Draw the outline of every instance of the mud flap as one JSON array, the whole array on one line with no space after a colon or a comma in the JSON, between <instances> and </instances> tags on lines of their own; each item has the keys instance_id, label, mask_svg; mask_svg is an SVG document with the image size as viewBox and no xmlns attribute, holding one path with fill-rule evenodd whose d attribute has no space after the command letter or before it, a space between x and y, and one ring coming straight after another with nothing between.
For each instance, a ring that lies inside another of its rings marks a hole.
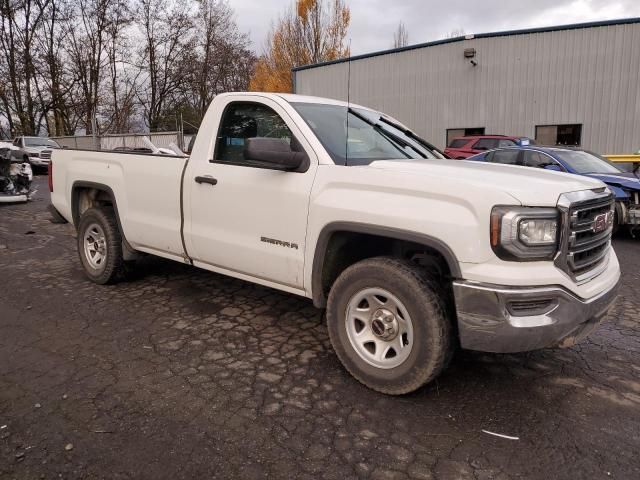
<instances>
[{"instance_id":1,"label":"mud flap","mask_svg":"<svg viewBox=\"0 0 640 480\"><path fill-rule=\"evenodd\" d=\"M48 212L50 213L51 217L50 222L56 224L64 224L69 222L57 211L57 210L51 203L47 208Z\"/></svg>"}]
</instances>

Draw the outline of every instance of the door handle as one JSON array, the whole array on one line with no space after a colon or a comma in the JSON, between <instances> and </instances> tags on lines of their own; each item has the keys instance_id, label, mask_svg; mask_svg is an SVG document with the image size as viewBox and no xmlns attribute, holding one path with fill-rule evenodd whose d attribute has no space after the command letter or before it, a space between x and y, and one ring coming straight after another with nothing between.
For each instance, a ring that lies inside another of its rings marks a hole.
<instances>
[{"instance_id":1,"label":"door handle","mask_svg":"<svg viewBox=\"0 0 640 480\"><path fill-rule=\"evenodd\" d=\"M200 184L204 183L212 185L216 185L218 181L214 178L210 176L196 176L195 178L195 182L199 184Z\"/></svg>"}]
</instances>

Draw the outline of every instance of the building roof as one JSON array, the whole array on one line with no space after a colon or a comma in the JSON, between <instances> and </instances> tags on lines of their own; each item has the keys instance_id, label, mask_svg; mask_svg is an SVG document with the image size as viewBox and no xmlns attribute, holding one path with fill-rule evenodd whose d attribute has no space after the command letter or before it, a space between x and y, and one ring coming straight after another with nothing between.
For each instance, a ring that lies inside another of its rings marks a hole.
<instances>
[{"instance_id":1,"label":"building roof","mask_svg":"<svg viewBox=\"0 0 640 480\"><path fill-rule=\"evenodd\" d=\"M440 45L474 39L499 37L549 32L590 28L640 23L640 17L582 23L555 26L495 32L475 34L470 34L453 38L445 39L374 52L340 59L295 67L291 70L294 72L304 70L335 64L365 59L373 57L396 53L435 46Z\"/></svg>"}]
</instances>

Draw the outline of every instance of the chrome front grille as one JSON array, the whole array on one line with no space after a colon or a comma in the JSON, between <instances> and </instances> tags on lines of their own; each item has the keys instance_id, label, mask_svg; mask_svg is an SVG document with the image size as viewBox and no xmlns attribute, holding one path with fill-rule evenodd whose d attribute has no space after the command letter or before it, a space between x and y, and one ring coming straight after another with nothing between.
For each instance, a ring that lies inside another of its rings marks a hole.
<instances>
[{"instance_id":1,"label":"chrome front grille","mask_svg":"<svg viewBox=\"0 0 640 480\"><path fill-rule=\"evenodd\" d=\"M52 151L50 150L44 150L40 152L40 158L43 159L50 159L51 157Z\"/></svg>"},{"instance_id":2,"label":"chrome front grille","mask_svg":"<svg viewBox=\"0 0 640 480\"><path fill-rule=\"evenodd\" d=\"M560 244L560 250L555 261L556 265L564 271L578 283L584 283L602 272L606 266L606 262L610 248L613 225L614 198L606 188L569 193L562 195L558 205L562 213L562 224Z\"/></svg>"}]
</instances>

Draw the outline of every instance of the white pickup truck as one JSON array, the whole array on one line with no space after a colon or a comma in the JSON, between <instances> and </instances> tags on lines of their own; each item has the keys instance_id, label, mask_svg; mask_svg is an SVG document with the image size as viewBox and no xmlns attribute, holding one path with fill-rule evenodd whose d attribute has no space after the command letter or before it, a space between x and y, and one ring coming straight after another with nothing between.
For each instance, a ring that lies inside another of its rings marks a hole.
<instances>
[{"instance_id":1,"label":"white pickup truck","mask_svg":"<svg viewBox=\"0 0 640 480\"><path fill-rule=\"evenodd\" d=\"M366 108L320 98L277 94L231 93L217 96L206 114L190 157L54 149L50 173L51 200L55 211L76 227L79 256L89 279L101 284L118 280L141 253L152 254L313 299L315 306L325 308L329 334L338 357L355 378L373 389L390 394L407 394L435 378L446 366L455 347L491 352L515 352L570 345L583 338L602 320L614 300L621 271L611 243L613 197L603 183L583 177L519 167L450 160L393 118Z\"/></svg>"}]
</instances>

